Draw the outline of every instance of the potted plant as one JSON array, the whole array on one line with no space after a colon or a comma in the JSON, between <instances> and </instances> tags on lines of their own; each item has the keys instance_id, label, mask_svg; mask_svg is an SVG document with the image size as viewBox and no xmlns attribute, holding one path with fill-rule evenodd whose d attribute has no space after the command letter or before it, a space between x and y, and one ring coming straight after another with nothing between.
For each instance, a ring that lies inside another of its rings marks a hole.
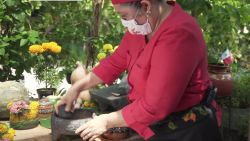
<instances>
[{"instance_id":1,"label":"potted plant","mask_svg":"<svg viewBox=\"0 0 250 141\"><path fill-rule=\"evenodd\" d=\"M10 113L10 125L12 128L21 130L26 129L30 129L35 127L39 124L38 115L38 111L39 103L36 101L27 102L23 100L18 100L20 101L16 101L8 103L7 108L9 109Z\"/></svg>"},{"instance_id":2,"label":"potted plant","mask_svg":"<svg viewBox=\"0 0 250 141\"><path fill-rule=\"evenodd\" d=\"M40 99L45 96L52 95L56 92L56 86L62 81L62 77L59 74L59 65L60 63L59 58L60 60L59 55L61 52L61 46L60 46L55 42L49 42L45 43L42 43L42 45L33 45L29 47L29 51L34 59L35 61L35 65L33 66L33 70L35 74L37 79L41 82L44 82L45 84L45 88L36 89L39 96L39 100Z\"/></svg>"}]
</instances>

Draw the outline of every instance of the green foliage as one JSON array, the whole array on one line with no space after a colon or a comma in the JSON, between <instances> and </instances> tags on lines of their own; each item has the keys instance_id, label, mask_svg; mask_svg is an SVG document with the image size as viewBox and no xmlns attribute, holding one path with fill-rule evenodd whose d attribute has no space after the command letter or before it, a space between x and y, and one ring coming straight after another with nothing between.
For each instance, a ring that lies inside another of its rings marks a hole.
<instances>
[{"instance_id":1,"label":"green foliage","mask_svg":"<svg viewBox=\"0 0 250 141\"><path fill-rule=\"evenodd\" d=\"M36 63L33 67L33 72L34 70L37 79L42 82L43 81L45 81L46 88L50 87L51 88L56 88L61 81L62 79L58 73L59 73L60 58L62 47L55 42L46 42L41 45L36 44L29 47L29 51L31 55L34 62L36 62Z\"/></svg>"},{"instance_id":2,"label":"green foliage","mask_svg":"<svg viewBox=\"0 0 250 141\"><path fill-rule=\"evenodd\" d=\"M250 32L249 34L250 28L250 2L247 0L187 0L180 0L178 1L186 11L187 10L190 14L196 18L202 28L207 45L209 58L209 63L217 63L223 51L225 51L227 48L231 50L236 60L237 65L234 67L243 67L247 69L250 68L249 62L250 56L249 58L250 48Z\"/></svg>"},{"instance_id":3,"label":"green foliage","mask_svg":"<svg viewBox=\"0 0 250 141\"><path fill-rule=\"evenodd\" d=\"M34 5L30 3L24 2L20 0L5 0L0 2L0 67L0 81L13 80L18 80L22 78L22 74L25 69L28 73L33 63L27 50L27 45L38 42L39 40L39 32L31 29L29 25L29 16L30 16L35 4Z\"/></svg>"},{"instance_id":4,"label":"green foliage","mask_svg":"<svg viewBox=\"0 0 250 141\"><path fill-rule=\"evenodd\" d=\"M239 121L238 130L239 128L238 132L239 130L239 135L246 139L248 138L249 124L249 116L240 116L240 119L237 121Z\"/></svg>"},{"instance_id":5,"label":"green foliage","mask_svg":"<svg viewBox=\"0 0 250 141\"><path fill-rule=\"evenodd\" d=\"M37 79L41 82L43 82L44 81L46 86L44 87L49 88L56 88L62 80L62 78L59 74L59 72L56 58L58 58L59 57L52 54L48 54L45 56L41 55L37 56L36 61L38 62L32 67L34 68L33 71L35 72L36 78Z\"/></svg>"},{"instance_id":6,"label":"green foliage","mask_svg":"<svg viewBox=\"0 0 250 141\"><path fill-rule=\"evenodd\" d=\"M234 88L232 96L232 99L233 107L248 108L250 103L250 84L249 86L250 78L250 73L248 72L241 72L243 71L237 73L239 74L236 76L235 77L234 84Z\"/></svg>"},{"instance_id":7,"label":"green foliage","mask_svg":"<svg viewBox=\"0 0 250 141\"><path fill-rule=\"evenodd\" d=\"M111 5L110 1L104 1L102 8L100 23L99 28L99 37L94 37L90 36L91 29L94 25L93 20L93 5L92 0L85 0L80 2L44 2L40 10L37 10L32 20L32 25L36 30L43 31L44 38L55 41L61 44L65 47L65 57L62 61L62 65L66 65L65 68L65 72L68 72L74 68L71 67L75 66L76 61L86 62L86 55L87 53L85 49L88 47L89 43L93 44L95 48L95 52L89 52L94 54L95 57L99 49L101 49L103 44L108 43L114 44L118 44L121 38L124 31L119 18L114 9Z\"/></svg>"}]
</instances>

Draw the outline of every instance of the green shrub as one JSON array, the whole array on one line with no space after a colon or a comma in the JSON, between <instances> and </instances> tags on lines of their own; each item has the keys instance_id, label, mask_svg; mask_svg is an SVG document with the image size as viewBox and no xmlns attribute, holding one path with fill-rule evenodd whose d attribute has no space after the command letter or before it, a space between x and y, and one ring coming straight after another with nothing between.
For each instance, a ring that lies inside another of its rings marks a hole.
<instances>
[{"instance_id":1,"label":"green shrub","mask_svg":"<svg viewBox=\"0 0 250 141\"><path fill-rule=\"evenodd\" d=\"M238 72L238 75L234 76L234 86L233 90L232 99L233 107L244 108L248 108L250 103L250 73L248 72Z\"/></svg>"}]
</instances>

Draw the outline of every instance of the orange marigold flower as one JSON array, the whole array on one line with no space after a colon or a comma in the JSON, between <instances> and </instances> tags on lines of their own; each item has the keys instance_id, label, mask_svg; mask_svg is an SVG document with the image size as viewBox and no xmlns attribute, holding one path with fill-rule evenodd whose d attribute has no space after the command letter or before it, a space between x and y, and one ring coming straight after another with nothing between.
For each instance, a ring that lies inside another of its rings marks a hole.
<instances>
[{"instance_id":1,"label":"orange marigold flower","mask_svg":"<svg viewBox=\"0 0 250 141\"><path fill-rule=\"evenodd\" d=\"M42 53L44 50L42 46L40 45L33 45L29 47L29 51L31 54L35 54Z\"/></svg>"},{"instance_id":2,"label":"orange marigold flower","mask_svg":"<svg viewBox=\"0 0 250 141\"><path fill-rule=\"evenodd\" d=\"M60 53L61 51L61 46L57 46L59 45L55 46L51 46L50 51L54 53Z\"/></svg>"},{"instance_id":3,"label":"orange marigold flower","mask_svg":"<svg viewBox=\"0 0 250 141\"><path fill-rule=\"evenodd\" d=\"M45 51L49 50L51 45L49 44L51 43L42 43L42 47Z\"/></svg>"}]
</instances>

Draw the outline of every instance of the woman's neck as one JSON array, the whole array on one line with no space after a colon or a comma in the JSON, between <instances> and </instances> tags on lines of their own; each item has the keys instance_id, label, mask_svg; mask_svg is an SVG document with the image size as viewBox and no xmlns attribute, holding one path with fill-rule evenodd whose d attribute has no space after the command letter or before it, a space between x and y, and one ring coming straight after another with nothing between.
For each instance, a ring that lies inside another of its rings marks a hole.
<instances>
[{"instance_id":1,"label":"woman's neck","mask_svg":"<svg viewBox=\"0 0 250 141\"><path fill-rule=\"evenodd\" d=\"M153 25L155 25L152 30L153 30L152 33L151 33L147 35L146 36L146 40L147 42L150 41L150 40L154 35L159 28L160 26L163 22L170 14L172 10L172 6L171 6L166 3L161 3L163 4L159 4L158 7L158 12L156 13L152 13L152 17L153 17L156 17L156 19L154 22L153 18L152 19L151 25L152 27L152 23L156 23Z\"/></svg>"}]
</instances>

